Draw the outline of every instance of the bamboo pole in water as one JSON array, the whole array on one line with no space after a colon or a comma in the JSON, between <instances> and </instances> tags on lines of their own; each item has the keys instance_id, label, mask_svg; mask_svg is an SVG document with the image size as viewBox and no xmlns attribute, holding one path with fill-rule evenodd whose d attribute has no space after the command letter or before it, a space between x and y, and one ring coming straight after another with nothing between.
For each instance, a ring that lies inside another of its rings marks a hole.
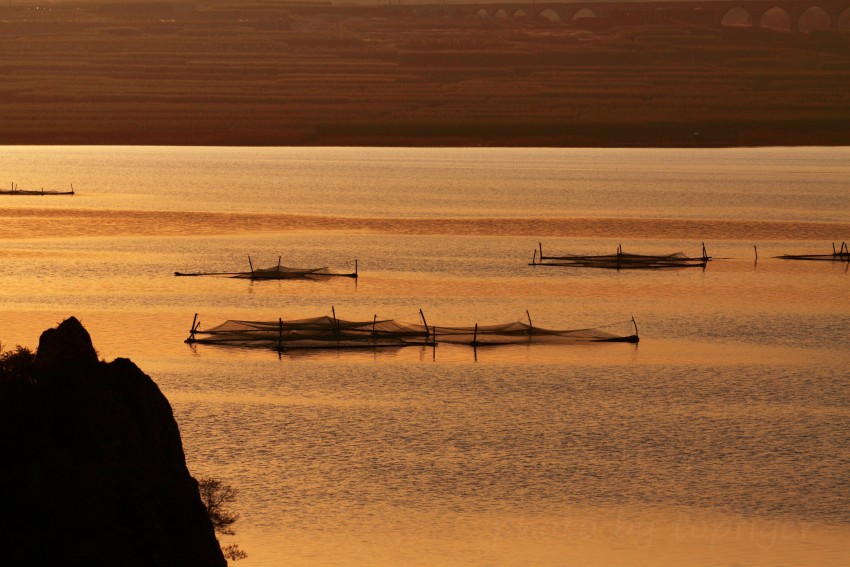
<instances>
[{"instance_id":1,"label":"bamboo pole in water","mask_svg":"<svg viewBox=\"0 0 850 567\"><path fill-rule=\"evenodd\" d=\"M422 319L423 323L426 333L426 341L430 336L430 335L426 319L425 318L424 313L421 308L420 308L419 312Z\"/></svg>"},{"instance_id":2,"label":"bamboo pole in water","mask_svg":"<svg viewBox=\"0 0 850 567\"><path fill-rule=\"evenodd\" d=\"M194 342L194 337L196 329L196 325L198 317L198 316L197 312L196 314L195 312L192 325L190 329L190 334L188 340L187 338L187 342Z\"/></svg>"}]
</instances>

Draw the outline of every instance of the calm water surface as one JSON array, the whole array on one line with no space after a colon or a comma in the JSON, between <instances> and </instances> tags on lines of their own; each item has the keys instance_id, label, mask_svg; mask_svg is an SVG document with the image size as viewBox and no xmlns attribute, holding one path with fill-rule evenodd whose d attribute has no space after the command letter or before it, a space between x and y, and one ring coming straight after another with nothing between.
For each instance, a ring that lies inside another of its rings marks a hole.
<instances>
[{"instance_id":1,"label":"calm water surface","mask_svg":"<svg viewBox=\"0 0 850 567\"><path fill-rule=\"evenodd\" d=\"M840 566L850 553L850 280L846 263L779 261L778 254L831 251L832 242L850 241L850 148L661 150L62 147L4 147L0 149L0 185L52 189L76 188L75 197L0 196L0 342L36 346L40 332L72 314L83 320L103 358L130 357L156 381L174 406L191 472L223 478L241 490L236 542L250 554L241 566L304 565ZM206 328L228 319L287 319L329 314L350 319L395 318L416 323L421 308L431 324L466 325L526 320L554 329L607 325L626 331L633 315L640 329L641 345L517 346L473 350L459 345L379 351L285 353L184 345L195 312ZM699 252L703 241L714 259L706 268L644 273L528 266L538 242L550 253L612 253L620 243L627 252ZM258 265L325 266L349 272L358 261L360 280L254 282L224 278L176 278L173 272L246 270L249 256Z\"/></svg>"}]
</instances>

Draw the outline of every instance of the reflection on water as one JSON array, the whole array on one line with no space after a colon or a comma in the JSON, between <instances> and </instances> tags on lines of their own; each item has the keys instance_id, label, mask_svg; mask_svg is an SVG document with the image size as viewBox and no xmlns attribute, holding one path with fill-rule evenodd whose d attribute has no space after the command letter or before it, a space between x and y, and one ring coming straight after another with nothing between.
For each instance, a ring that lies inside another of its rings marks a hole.
<instances>
[{"instance_id":1,"label":"reflection on water","mask_svg":"<svg viewBox=\"0 0 850 567\"><path fill-rule=\"evenodd\" d=\"M264 372L261 383L229 385L227 376L204 375L212 369L201 363L201 375L178 387L167 372L161 375L162 386L188 390L186 400L178 394L176 404L186 423L202 424L208 435L191 452L218 454L229 471L240 476L244 458L256 451L269 454L266 462L252 465L270 474L285 461L287 472L274 497L259 503L268 521L298 524L311 521L314 509L383 502L410 509L517 510L532 514L543 504L683 506L788 519L847 522L847 508L834 505L844 490L847 449L846 430L835 427L837 420L846 424L847 392L828 372L814 378L794 367L774 364L728 367L713 365L654 366L649 373L630 366L538 365L499 368L466 364L393 366L353 364L341 361L291 360L271 366L260 361L239 363L247 370ZM245 405L250 406L251 420L234 420ZM285 480L291 475L304 475L308 485Z\"/></svg>"},{"instance_id":2,"label":"reflection on water","mask_svg":"<svg viewBox=\"0 0 850 567\"><path fill-rule=\"evenodd\" d=\"M4 148L4 166L21 186L75 184L74 198L4 198L0 212L0 342L35 346L40 332L72 314L82 319L103 359L127 356L153 377L173 404L192 472L224 478L242 491L236 541L250 554L244 566L298 565L791 565L840 566L847 556L850 501L846 472L850 457L850 353L850 276L844 263L782 261L777 254L829 251L831 241L850 240L848 149L682 150L436 150L337 148ZM229 319L278 320L331 314L347 319L392 318L417 323L421 308L432 325L474 325L525 320L527 309L537 326L580 328L637 320L641 344L522 345L475 349L457 345L377 350L277 352L184 345L195 312L208 327ZM698 252L703 241L714 259L705 268L646 272L528 266L540 241L551 253L611 253L618 244L635 253ZM176 278L174 272L245 270L249 254L258 263L306 267L361 268L359 280L253 282L222 277Z\"/></svg>"},{"instance_id":3,"label":"reflection on water","mask_svg":"<svg viewBox=\"0 0 850 567\"><path fill-rule=\"evenodd\" d=\"M536 359L482 365L454 362L421 365L390 356L373 365L333 354L283 360L273 368L259 360L239 362L243 372L263 372L254 382L232 385L228 366L197 375L161 373L162 384L186 393L172 396L185 432L206 440L193 445L190 457L197 462L215 462L226 475L248 486L262 478L261 495L249 503L278 554L307 562L327 536L337 541L321 551L323 562L346 561L353 547L390 544L384 562L418 564L416 554L423 544L439 547L428 558L451 564L511 564L520 555L545 565L560 556L601 566L629 551L696 565L736 564L757 565L797 556L799 564L839 565L847 530L825 537L822 525L846 525L847 388L826 365L791 366L757 355L752 364L718 364L726 350L717 348L695 364L685 360L670 363L661 356L647 365L629 363L611 348L593 366L576 359L568 365ZM639 534L623 533L623 515L633 515L631 529L649 531L652 541L629 540ZM574 541L578 524L593 530ZM823 545L813 552L807 544L822 539ZM702 547L703 558L691 556L695 546ZM263 456L246 471L245 460ZM648 343L649 350L675 346ZM708 536L702 526L721 531ZM241 419L249 406L251 420ZM738 531L756 529L758 536Z\"/></svg>"},{"instance_id":4,"label":"reflection on water","mask_svg":"<svg viewBox=\"0 0 850 567\"><path fill-rule=\"evenodd\" d=\"M850 233L850 222L828 223L817 221L753 221L717 219L575 218L563 219L541 218L504 218L492 217L461 219L418 219L375 217L350 217L249 213L104 211L67 209L22 209L3 210L0 238L19 239L144 235L216 235L292 231L339 231L405 235L503 236L534 235L538 237L595 237L601 235L616 235L621 239L683 239L698 238L716 240L740 239L765 240L823 240L827 242L836 235ZM825 247L823 253L831 251Z\"/></svg>"},{"instance_id":5,"label":"reflection on water","mask_svg":"<svg viewBox=\"0 0 850 567\"><path fill-rule=\"evenodd\" d=\"M414 218L510 217L739 219L755 221L796 219L847 223L846 180L850 169L849 148L782 148L695 150L504 148L309 148L69 147L4 147L4 175L24 186L65 186L73 182L79 193L72 198L14 198L7 206L50 208L79 208L144 211L269 212L312 216Z\"/></svg>"}]
</instances>

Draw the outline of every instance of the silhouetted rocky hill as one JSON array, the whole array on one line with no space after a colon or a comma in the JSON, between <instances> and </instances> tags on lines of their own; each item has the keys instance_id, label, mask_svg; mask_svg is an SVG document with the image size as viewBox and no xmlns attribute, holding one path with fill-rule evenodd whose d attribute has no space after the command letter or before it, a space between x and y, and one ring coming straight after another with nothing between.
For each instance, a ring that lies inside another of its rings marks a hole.
<instances>
[{"instance_id":1,"label":"silhouetted rocky hill","mask_svg":"<svg viewBox=\"0 0 850 567\"><path fill-rule=\"evenodd\" d=\"M24 349L5 354L0 365L0 486L3 512L0 516L2 565L176 566L222 566L226 564L194 480L186 467L180 434L169 403L154 382L129 360L99 361L89 335L77 319L70 318L42 334L35 356Z\"/></svg>"}]
</instances>

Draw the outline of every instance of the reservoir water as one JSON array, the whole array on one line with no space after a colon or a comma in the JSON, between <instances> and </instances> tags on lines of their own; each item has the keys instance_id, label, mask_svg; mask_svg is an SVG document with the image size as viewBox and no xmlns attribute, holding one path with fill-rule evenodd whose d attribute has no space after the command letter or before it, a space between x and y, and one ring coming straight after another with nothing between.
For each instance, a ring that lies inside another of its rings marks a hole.
<instances>
[{"instance_id":1,"label":"reservoir water","mask_svg":"<svg viewBox=\"0 0 850 567\"><path fill-rule=\"evenodd\" d=\"M0 196L0 343L36 347L40 332L73 314L87 327L102 359L128 357L155 380L173 406L191 473L223 479L239 489L237 535L222 538L249 552L240 565L677 566L842 566L850 555L850 280L847 263L781 260L778 254L827 253L850 238L850 148L645 149L37 147L0 147L0 184L27 189L75 189L75 196ZM461 345L349 351L276 352L184 344L195 312L205 328L229 319L278 320L331 314L347 319L393 318L416 323L421 309L432 325L470 325L526 320L551 328L640 327L640 344L506 345L478 350ZM703 242L712 259L705 268L638 271L529 266L539 243L549 253L675 252L700 253ZM247 271L249 255L257 266L325 267L351 272L356 259L360 277L317 281L254 281L221 277L175 278L174 271Z\"/></svg>"}]
</instances>

